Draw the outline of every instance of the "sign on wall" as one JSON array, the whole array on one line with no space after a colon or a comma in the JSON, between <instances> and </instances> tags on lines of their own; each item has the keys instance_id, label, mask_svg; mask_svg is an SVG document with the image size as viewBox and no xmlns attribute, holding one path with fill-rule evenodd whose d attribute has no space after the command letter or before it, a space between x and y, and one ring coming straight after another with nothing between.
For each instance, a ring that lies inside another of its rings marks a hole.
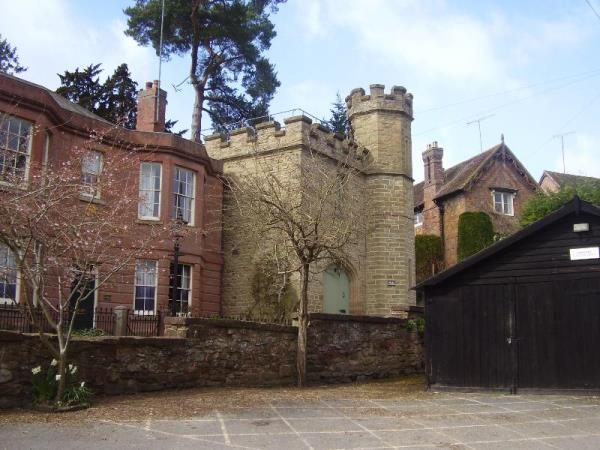
<instances>
[{"instance_id":1,"label":"sign on wall","mask_svg":"<svg viewBox=\"0 0 600 450\"><path fill-rule=\"evenodd\" d=\"M600 259L600 247L589 247L587 248L582 248L570 249L570 259L573 260Z\"/></svg>"}]
</instances>

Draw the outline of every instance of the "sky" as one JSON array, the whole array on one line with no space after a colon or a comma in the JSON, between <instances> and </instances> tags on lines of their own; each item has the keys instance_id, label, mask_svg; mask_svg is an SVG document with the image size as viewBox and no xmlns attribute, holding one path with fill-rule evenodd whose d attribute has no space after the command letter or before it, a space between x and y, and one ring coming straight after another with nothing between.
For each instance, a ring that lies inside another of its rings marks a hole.
<instances>
[{"instance_id":1,"label":"sky","mask_svg":"<svg viewBox=\"0 0 600 450\"><path fill-rule=\"evenodd\" d=\"M481 152L477 123L466 124L481 118L482 143L484 150L500 142L503 133L506 143L537 180L545 169L563 172L559 134L568 133L564 138L566 172L600 177L600 47L600 0L567 0L446 1L442 0L288 0L272 18L277 32L267 56L276 68L281 85L271 104L271 111L281 123L286 114L275 114L297 108L327 119L337 92L344 98L356 86L368 90L369 84L403 85L414 95L413 162L415 181L424 179L421 153L429 142L437 141L444 149L444 164L446 168ZM58 73L101 62L107 77L120 63L127 62L135 80L141 85L158 77L158 60L153 50L124 35L127 19L122 10L134 0L0 0L0 33L17 47L21 63L29 68L21 77L55 90L59 84ZM189 128L194 92L186 82L177 89L189 70L189 57L176 57L163 64L162 85L168 93L167 117L180 121L176 127Z\"/></svg>"}]
</instances>

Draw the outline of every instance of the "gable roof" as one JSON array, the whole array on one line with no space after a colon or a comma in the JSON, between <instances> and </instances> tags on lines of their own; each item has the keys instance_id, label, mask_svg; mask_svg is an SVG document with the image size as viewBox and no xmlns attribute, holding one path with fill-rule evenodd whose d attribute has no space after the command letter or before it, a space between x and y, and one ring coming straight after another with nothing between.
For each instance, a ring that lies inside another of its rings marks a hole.
<instances>
[{"instance_id":1,"label":"gable roof","mask_svg":"<svg viewBox=\"0 0 600 450\"><path fill-rule=\"evenodd\" d=\"M567 185L574 186L579 186L588 183L592 182L596 183L600 182L600 178L585 176L569 174L545 170L544 171L541 178L539 183L541 184L544 178L548 177L555 181L561 188Z\"/></svg>"},{"instance_id":2,"label":"gable roof","mask_svg":"<svg viewBox=\"0 0 600 450\"><path fill-rule=\"evenodd\" d=\"M461 191L468 190L473 183L476 182L478 176L493 158L497 155L502 155L513 160L519 171L530 183L537 186L535 179L529 173L520 162L506 144L502 142L479 154L469 159L444 170L444 181L434 199L440 199ZM419 207L423 204L424 200L423 196L424 182L420 182L413 186L414 204L414 208Z\"/></svg>"},{"instance_id":3,"label":"gable roof","mask_svg":"<svg viewBox=\"0 0 600 450\"><path fill-rule=\"evenodd\" d=\"M571 201L559 209L508 237L475 254L459 263L416 285L414 289L418 290L431 286L435 286L457 275L491 257L503 250L514 245L546 227L571 214L583 212L593 215L600 216L600 208L582 200L576 195Z\"/></svg>"}]
</instances>

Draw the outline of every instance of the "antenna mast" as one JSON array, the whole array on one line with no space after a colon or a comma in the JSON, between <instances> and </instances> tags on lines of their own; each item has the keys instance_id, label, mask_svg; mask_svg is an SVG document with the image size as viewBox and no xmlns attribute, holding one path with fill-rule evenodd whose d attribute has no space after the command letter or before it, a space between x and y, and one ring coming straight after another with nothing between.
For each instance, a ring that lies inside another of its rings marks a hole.
<instances>
[{"instance_id":1,"label":"antenna mast","mask_svg":"<svg viewBox=\"0 0 600 450\"><path fill-rule=\"evenodd\" d=\"M161 17L160 35L159 44L159 56L158 79L158 86L156 87L155 102L155 122L158 123L159 121L159 99L161 82L162 62L163 37L164 18L165 8L165 0L162 0Z\"/></svg>"},{"instance_id":2,"label":"antenna mast","mask_svg":"<svg viewBox=\"0 0 600 450\"><path fill-rule=\"evenodd\" d=\"M485 116L484 116L469 122L468 121L466 125L470 125L476 123L478 124L479 135L480 145L480 151L482 154L483 150L482 138L481 127L481 121L482 121L494 116L496 114L490 114Z\"/></svg>"},{"instance_id":3,"label":"antenna mast","mask_svg":"<svg viewBox=\"0 0 600 450\"><path fill-rule=\"evenodd\" d=\"M575 131L571 131L560 134L557 134L552 137L556 139L560 138L561 142L561 147L563 166L563 173L566 173L565 157L564 148L564 137L570 135L575 134Z\"/></svg>"}]
</instances>

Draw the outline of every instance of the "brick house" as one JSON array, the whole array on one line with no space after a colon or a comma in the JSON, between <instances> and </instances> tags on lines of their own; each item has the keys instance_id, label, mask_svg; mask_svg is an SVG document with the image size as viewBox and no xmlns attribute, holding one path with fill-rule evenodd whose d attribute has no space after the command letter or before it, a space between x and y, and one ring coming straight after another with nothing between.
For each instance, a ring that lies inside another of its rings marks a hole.
<instances>
[{"instance_id":1,"label":"brick house","mask_svg":"<svg viewBox=\"0 0 600 450\"><path fill-rule=\"evenodd\" d=\"M576 187L591 183L600 183L600 179L592 177L577 175L556 172L544 170L539 182L541 189L546 192L558 192L562 187L569 186Z\"/></svg>"},{"instance_id":2,"label":"brick house","mask_svg":"<svg viewBox=\"0 0 600 450\"><path fill-rule=\"evenodd\" d=\"M103 157L109 152L135 149L140 165L132 174L139 188L139 203L132 213L137 219L133 233L140 234L147 232L149 224L162 224L167 227L179 211L188 225L198 231L182 241L179 262L178 294L182 309L193 314L219 314L221 302L221 226L206 228L208 220L219 223L222 199L221 163L210 158L202 145L164 131L166 100L166 92L158 88L158 82L147 83L138 98L138 121L136 130L128 130L110 123L48 89L12 76L0 74L0 149L5 154L16 154L15 164L25 167L44 164L52 165L64 158L64 149L83 146L92 131L106 134L91 152L95 162L88 177L101 175ZM145 315L167 309L170 297L170 275L172 271L173 245L172 239L166 239L164 243L158 243L147 257L143 256L119 273L119 280L102 286L82 307L89 309L122 305ZM0 303L18 302L24 286L20 286L13 259L5 247L0 247L0 268L4 268L0 284ZM4 160L0 174L8 170ZM28 176L28 170L24 170L24 179Z\"/></svg>"},{"instance_id":3,"label":"brick house","mask_svg":"<svg viewBox=\"0 0 600 450\"><path fill-rule=\"evenodd\" d=\"M490 216L496 233L503 235L512 234L520 228L519 219L524 203L535 191L538 187L537 183L504 142L501 143L467 160L447 169L443 168L443 148L439 147L437 141L430 144L422 154L424 165L424 181L414 185L415 233L441 236L443 241L445 265L449 267L457 263L458 219L463 212L484 211Z\"/></svg>"}]
</instances>

